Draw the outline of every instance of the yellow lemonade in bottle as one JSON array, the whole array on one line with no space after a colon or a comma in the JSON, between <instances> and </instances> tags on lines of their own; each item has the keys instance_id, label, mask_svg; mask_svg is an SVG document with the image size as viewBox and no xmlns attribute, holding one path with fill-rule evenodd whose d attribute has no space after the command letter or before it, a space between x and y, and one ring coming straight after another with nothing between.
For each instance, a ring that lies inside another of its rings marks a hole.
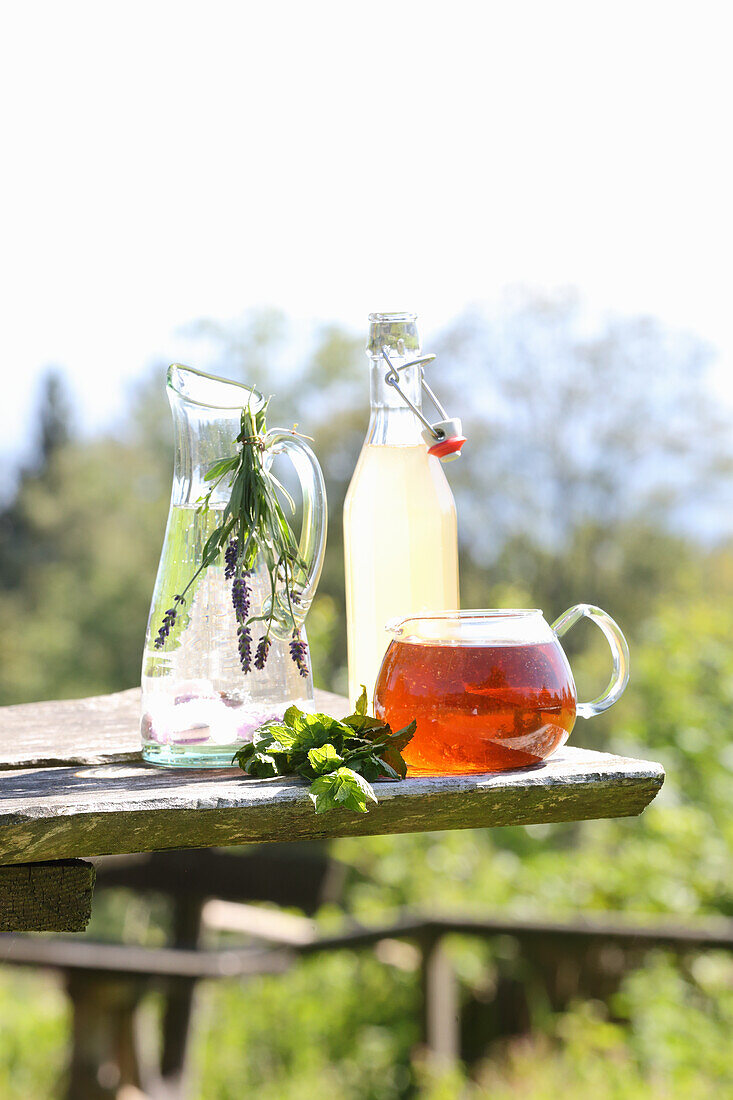
<instances>
[{"instance_id":1,"label":"yellow lemonade in bottle","mask_svg":"<svg viewBox=\"0 0 733 1100\"><path fill-rule=\"evenodd\" d=\"M344 508L344 526L349 698L353 703L364 684L371 701L378 672L390 639L384 625L392 618L459 608L457 525L455 503L439 459L428 454L428 449L421 437L421 423L397 391L384 380L389 367L381 354L383 347L399 373L399 386L417 408L421 405L420 367L402 367L420 354L414 314L372 314L368 351L371 357L371 418L368 432L347 493Z\"/></svg>"}]
</instances>

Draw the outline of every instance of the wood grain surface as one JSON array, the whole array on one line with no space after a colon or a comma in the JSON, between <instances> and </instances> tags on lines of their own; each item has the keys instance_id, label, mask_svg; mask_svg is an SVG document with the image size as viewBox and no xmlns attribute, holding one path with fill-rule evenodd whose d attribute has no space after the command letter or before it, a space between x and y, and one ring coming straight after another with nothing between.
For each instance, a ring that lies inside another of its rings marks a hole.
<instances>
[{"instance_id":1,"label":"wood grain surface","mask_svg":"<svg viewBox=\"0 0 733 1100\"><path fill-rule=\"evenodd\" d=\"M141 693L138 687L123 692L78 700L48 701L0 708L0 768L115 763L140 760L140 719ZM316 708L338 717L348 713L347 699L329 692L315 690Z\"/></svg>"},{"instance_id":2,"label":"wood grain surface","mask_svg":"<svg viewBox=\"0 0 733 1100\"><path fill-rule=\"evenodd\" d=\"M93 866L80 860L66 860L47 863L27 864L0 868L0 931L7 932L26 930L43 931L76 932L84 930L89 920L95 873Z\"/></svg>"},{"instance_id":3,"label":"wood grain surface","mask_svg":"<svg viewBox=\"0 0 733 1100\"><path fill-rule=\"evenodd\" d=\"M19 769L0 773L0 863L29 862L70 857L207 846L524 824L639 814L660 789L664 774L660 765L567 747L540 767L491 775L408 779L402 782L378 784L379 803L362 816L339 809L316 816L304 782L298 779L251 779L234 769L202 771L163 769L140 763L74 767Z\"/></svg>"}]
</instances>

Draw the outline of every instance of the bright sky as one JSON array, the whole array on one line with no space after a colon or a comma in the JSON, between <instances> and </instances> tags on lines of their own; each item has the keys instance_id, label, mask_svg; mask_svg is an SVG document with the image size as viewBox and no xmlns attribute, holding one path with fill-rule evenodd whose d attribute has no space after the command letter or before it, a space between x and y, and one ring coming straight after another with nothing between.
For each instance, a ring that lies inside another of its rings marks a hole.
<instances>
[{"instance_id":1,"label":"bright sky","mask_svg":"<svg viewBox=\"0 0 733 1100\"><path fill-rule=\"evenodd\" d=\"M179 330L202 315L232 319L251 306L276 305L301 321L336 320L363 330L369 310L412 308L420 313L424 340L467 304L495 300L505 285L578 286L592 309L649 313L708 338L719 350L718 386L724 390L733 358L730 121L730 45L725 4L716 2L483 2L416 0L237 2L28 0L0 7L0 273L3 399L0 403L0 456L10 461L25 438L40 373L50 363L66 368L88 427L105 422L120 404L127 384L155 359L192 358L195 352Z\"/></svg>"}]
</instances>

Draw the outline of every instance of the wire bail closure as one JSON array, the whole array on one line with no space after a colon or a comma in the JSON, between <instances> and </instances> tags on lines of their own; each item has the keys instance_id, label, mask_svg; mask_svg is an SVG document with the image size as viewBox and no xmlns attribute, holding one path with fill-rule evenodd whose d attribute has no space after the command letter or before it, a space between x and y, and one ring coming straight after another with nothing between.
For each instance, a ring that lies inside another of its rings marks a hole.
<instances>
[{"instance_id":1,"label":"wire bail closure","mask_svg":"<svg viewBox=\"0 0 733 1100\"><path fill-rule=\"evenodd\" d=\"M431 354L411 360L396 368L383 347L381 353L388 367L384 379L387 384L395 388L407 405L424 426L422 436L428 447L428 453L439 458L441 462L451 461L460 457L460 451L466 440L462 433L461 419L451 418L425 379L423 368L436 359L436 354ZM399 372L415 366L419 367L421 388L443 419L432 424L406 395L400 385Z\"/></svg>"}]
</instances>

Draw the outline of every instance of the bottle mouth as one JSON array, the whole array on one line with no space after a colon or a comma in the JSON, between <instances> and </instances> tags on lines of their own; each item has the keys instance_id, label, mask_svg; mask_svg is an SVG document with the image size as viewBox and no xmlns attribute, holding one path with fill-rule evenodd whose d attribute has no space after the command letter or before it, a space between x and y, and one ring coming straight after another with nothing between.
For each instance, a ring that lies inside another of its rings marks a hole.
<instances>
[{"instance_id":1,"label":"bottle mouth","mask_svg":"<svg viewBox=\"0 0 733 1100\"><path fill-rule=\"evenodd\" d=\"M378 312L369 314L369 330L367 342L367 353L373 357L381 357L383 349L388 349L391 354L399 358L414 357L420 353L420 340L416 322L417 314L412 312Z\"/></svg>"},{"instance_id":2,"label":"bottle mouth","mask_svg":"<svg viewBox=\"0 0 733 1100\"><path fill-rule=\"evenodd\" d=\"M417 313L406 311L397 311L399 312L370 313L368 318L370 323L414 323L417 318Z\"/></svg>"},{"instance_id":3,"label":"bottle mouth","mask_svg":"<svg viewBox=\"0 0 733 1100\"><path fill-rule=\"evenodd\" d=\"M264 407L265 399L258 391L253 388L237 382L209 374L181 364L172 364L167 371L167 388L187 403L211 409L226 410L240 410L248 406L255 413Z\"/></svg>"}]
</instances>

